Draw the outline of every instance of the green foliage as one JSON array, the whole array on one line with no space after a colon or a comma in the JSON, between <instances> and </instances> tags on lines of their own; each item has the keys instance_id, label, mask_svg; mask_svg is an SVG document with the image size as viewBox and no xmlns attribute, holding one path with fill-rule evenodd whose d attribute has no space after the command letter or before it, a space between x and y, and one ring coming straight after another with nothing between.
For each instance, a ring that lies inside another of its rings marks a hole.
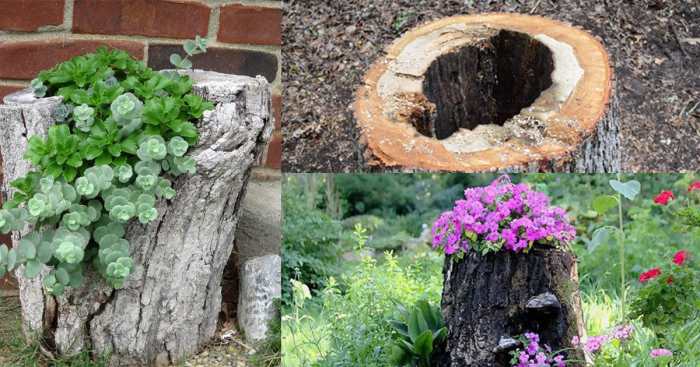
<instances>
[{"instance_id":1,"label":"green foliage","mask_svg":"<svg viewBox=\"0 0 700 367\"><path fill-rule=\"evenodd\" d=\"M188 40L184 43L183 48L187 56L183 58L178 54L172 54L170 57L170 63L178 69L188 69L192 68L192 62L187 58L189 57L206 52L206 48L207 42L206 38L202 38L197 34L195 40Z\"/></svg>"},{"instance_id":2,"label":"green foliage","mask_svg":"<svg viewBox=\"0 0 700 367\"><path fill-rule=\"evenodd\" d=\"M282 241L283 264L282 268L283 304L290 305L292 298L291 279L295 279L316 290L325 288L327 278L338 273L337 263L340 253L339 241L341 229L340 224L321 211L306 207L299 194L291 190L284 190L283 195L284 216L283 227L284 235Z\"/></svg>"},{"instance_id":3,"label":"green foliage","mask_svg":"<svg viewBox=\"0 0 700 367\"><path fill-rule=\"evenodd\" d=\"M398 366L413 366L428 367L432 366L432 361L431 357L435 346L443 342L447 335L447 331L442 316L440 308L433 306L426 300L419 300L413 307L407 308L403 305L397 305L399 316L398 320L391 320L390 323L394 329L400 336L399 342L394 347L391 358L392 362Z\"/></svg>"},{"instance_id":4,"label":"green foliage","mask_svg":"<svg viewBox=\"0 0 700 367\"><path fill-rule=\"evenodd\" d=\"M188 76L172 73L160 73L152 70L122 51L101 48L94 53L76 57L39 74L31 86L36 96L63 96L63 102L51 115L59 123L50 127L46 138L31 136L24 156L36 170L10 184L17 190L0 211L0 232L19 231L32 224L33 231L22 239L17 249L0 248L0 275L24 265L24 274L31 278L48 269L42 283L49 292L60 295L66 287L75 287L82 284L85 265L91 263L111 286L121 288L135 266L129 254L129 243L124 238L124 225L135 219L146 225L158 217L156 202L158 198L170 199L174 197L171 178L184 174L194 174L196 170L195 160L185 154L197 141L199 135L193 122L214 106L192 93L192 81Z\"/></svg>"},{"instance_id":5,"label":"green foliage","mask_svg":"<svg viewBox=\"0 0 700 367\"><path fill-rule=\"evenodd\" d=\"M697 283L700 279L693 263L687 261L681 265L670 265L661 267L661 275L647 281L639 287L635 298L631 305L631 317L640 319L645 326L663 334L670 328L674 328L683 323L700 315L700 288Z\"/></svg>"},{"instance_id":6,"label":"green foliage","mask_svg":"<svg viewBox=\"0 0 700 367\"><path fill-rule=\"evenodd\" d=\"M395 318L396 304L415 304L421 299L433 302L439 300L442 287L442 276L441 272L443 257L433 252L427 252L403 260L387 253L382 264L366 256L361 264L342 276L340 284L331 278L327 283L327 287L311 300L293 307L290 316L296 312L304 315L297 318L286 317L283 326L285 351L283 365L346 366L392 366L391 359L393 348L400 338L388 321ZM315 305L319 305L317 316L312 316ZM325 349L317 350L316 345L325 345ZM308 355L313 355L313 361L308 360ZM304 325L312 325L308 330Z\"/></svg>"}]
</instances>

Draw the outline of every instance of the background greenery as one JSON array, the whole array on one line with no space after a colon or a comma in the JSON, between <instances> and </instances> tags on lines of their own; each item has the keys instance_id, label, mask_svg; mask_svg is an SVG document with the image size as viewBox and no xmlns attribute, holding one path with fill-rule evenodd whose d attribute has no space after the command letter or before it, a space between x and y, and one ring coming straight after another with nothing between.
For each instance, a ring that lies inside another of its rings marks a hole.
<instances>
[{"instance_id":1,"label":"background greenery","mask_svg":"<svg viewBox=\"0 0 700 367\"><path fill-rule=\"evenodd\" d=\"M497 174L401 174L363 175L295 174L286 176L284 181L283 290L284 294L282 336L284 366L389 366L391 349L398 337L387 321L396 317L397 304L412 304L421 298L439 305L442 286L442 256L430 249L428 229L439 213L450 208L466 187L486 185L496 178ZM590 241L594 230L605 225L617 225L617 213L598 215L591 207L592 199L602 194L613 194L608 182L616 175L530 174L510 176L514 182L527 182L550 196L552 203L567 209L578 234L574 249L578 257L586 323L589 335L598 335L620 323L619 300L620 287L619 246L614 237L602 242ZM695 254L700 254L700 230L682 225L672 213L683 203L689 183L698 178L691 174L641 174L622 176L622 180L636 179L641 183L641 192L634 201L623 201L623 214L625 225L625 267L630 295L634 296L639 285L637 278L641 272L668 261L677 250L686 249ZM648 356L651 349L664 347L675 351L673 366L694 366L700 358L700 321L688 321L673 329L671 334L660 335L638 323L634 339L618 350L605 350L595 362L600 366L657 366ZM677 198L667 207L653 205L653 197L663 190L673 190ZM293 288L291 279L298 281Z\"/></svg>"}]
</instances>

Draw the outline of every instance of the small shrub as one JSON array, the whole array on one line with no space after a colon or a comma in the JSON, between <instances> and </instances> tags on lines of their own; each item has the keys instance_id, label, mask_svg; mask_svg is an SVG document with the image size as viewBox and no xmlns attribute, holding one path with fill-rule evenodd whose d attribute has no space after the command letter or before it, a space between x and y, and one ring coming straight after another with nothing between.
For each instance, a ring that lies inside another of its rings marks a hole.
<instances>
[{"instance_id":1,"label":"small shrub","mask_svg":"<svg viewBox=\"0 0 700 367\"><path fill-rule=\"evenodd\" d=\"M282 274L283 296L283 304L289 307L292 303L292 289L290 280L294 279L308 286L313 290L320 290L324 288L328 278L337 274L337 265L340 254L340 246L341 224L333 220L325 213L319 210L307 207L299 196L290 190L285 190L283 194L284 217L282 246L283 260Z\"/></svg>"},{"instance_id":2,"label":"small shrub","mask_svg":"<svg viewBox=\"0 0 700 367\"><path fill-rule=\"evenodd\" d=\"M399 335L399 341L394 346L391 358L392 363L399 366L429 367L433 365L432 355L436 347L442 343L446 337L447 332L439 306L435 307L425 300L419 300L416 304L408 308L400 304L398 306L399 319L388 321Z\"/></svg>"},{"instance_id":3,"label":"small shrub","mask_svg":"<svg viewBox=\"0 0 700 367\"><path fill-rule=\"evenodd\" d=\"M685 322L698 315L700 308L700 290L698 286L699 276L694 264L689 258L690 254L684 250L676 252L672 260L660 267L651 269L641 274L639 278L641 286L636 297L631 305L631 317L640 318L645 326L662 332Z\"/></svg>"}]
</instances>

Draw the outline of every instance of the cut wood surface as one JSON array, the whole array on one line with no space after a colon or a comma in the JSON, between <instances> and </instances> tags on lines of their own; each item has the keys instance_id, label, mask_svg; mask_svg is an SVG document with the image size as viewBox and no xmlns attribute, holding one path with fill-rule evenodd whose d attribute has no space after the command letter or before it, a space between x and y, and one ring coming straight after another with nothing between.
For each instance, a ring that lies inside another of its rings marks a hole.
<instances>
[{"instance_id":1,"label":"cut wood surface","mask_svg":"<svg viewBox=\"0 0 700 367\"><path fill-rule=\"evenodd\" d=\"M514 339L527 332L539 333L542 344L547 344L554 350L569 348L573 336L585 336L585 327L583 323L575 258L570 252L551 249L534 249L528 254L504 252L482 256L472 252L460 260L450 257L446 259L443 271L444 283L441 306L448 333L446 344L437 352L441 366L466 367L509 367L510 358L509 352L515 349ZM584 357L568 351L568 359L581 361Z\"/></svg>"},{"instance_id":2,"label":"cut wood surface","mask_svg":"<svg viewBox=\"0 0 700 367\"><path fill-rule=\"evenodd\" d=\"M353 109L356 121L360 129L365 161L372 170L411 171L460 171L464 172L509 171L613 172L620 169L618 104L613 91L613 75L606 52L599 41L584 31L550 19L525 15L492 13L445 18L413 29L394 42L387 50L387 55L377 60L365 76L364 85L358 89Z\"/></svg>"},{"instance_id":3,"label":"cut wood surface","mask_svg":"<svg viewBox=\"0 0 700 367\"><path fill-rule=\"evenodd\" d=\"M123 289L113 290L92 270L86 271L86 283L78 289L67 289L64 295L56 297L46 294L41 285L42 276L32 279L23 278L21 268L15 274L19 280L24 332L29 339L43 338L45 352L60 355L71 355L87 349L97 354L112 353L111 366L170 365L194 353L214 337L221 305L221 277L234 243L234 235L251 168L259 159L272 131L270 112L270 87L264 78L243 77L195 70L189 74L194 80L193 92L215 103L215 109L206 113L198 125L201 140L188 152L197 162L197 174L180 176L174 183L177 196L171 201L162 200L157 205L159 218L148 225L133 223L128 226L126 237L135 266ZM29 137L34 135L44 136L52 123L51 110L61 102L61 96L35 100L27 91L5 97L5 105L0 105L0 151L4 164L3 193L12 193L9 182L26 174L31 167L22 157ZM13 233L13 240L17 243L21 234Z\"/></svg>"}]
</instances>

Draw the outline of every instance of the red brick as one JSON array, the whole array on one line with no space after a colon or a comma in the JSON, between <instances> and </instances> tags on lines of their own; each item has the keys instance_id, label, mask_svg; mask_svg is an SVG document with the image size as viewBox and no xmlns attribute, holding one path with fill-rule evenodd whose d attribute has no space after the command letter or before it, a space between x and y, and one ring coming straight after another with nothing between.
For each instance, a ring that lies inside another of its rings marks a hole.
<instances>
[{"instance_id":1,"label":"red brick","mask_svg":"<svg viewBox=\"0 0 700 367\"><path fill-rule=\"evenodd\" d=\"M76 0L74 7L73 32L78 33L137 35L179 38L193 38L197 35L207 36L210 8L204 4L188 1L154 0Z\"/></svg>"},{"instance_id":2,"label":"red brick","mask_svg":"<svg viewBox=\"0 0 700 367\"><path fill-rule=\"evenodd\" d=\"M24 89L24 87L6 86L0 86L0 104L2 103L2 99L7 95L16 91ZM0 163L0 179L2 176L2 166ZM0 196L0 205L2 202L2 200Z\"/></svg>"},{"instance_id":3,"label":"red brick","mask_svg":"<svg viewBox=\"0 0 700 367\"><path fill-rule=\"evenodd\" d=\"M281 165L282 139L282 135L278 132L274 133L268 146L266 161L265 165L270 168L280 169Z\"/></svg>"},{"instance_id":4,"label":"red brick","mask_svg":"<svg viewBox=\"0 0 700 367\"><path fill-rule=\"evenodd\" d=\"M220 26L218 36L218 40L222 42L264 45L281 45L281 29L282 13L281 9L252 6L247 6L235 4L222 7L220 15Z\"/></svg>"},{"instance_id":5,"label":"red brick","mask_svg":"<svg viewBox=\"0 0 700 367\"><path fill-rule=\"evenodd\" d=\"M274 119L275 129L279 130L281 129L282 113L282 97L279 95L273 95L272 98L272 107Z\"/></svg>"},{"instance_id":6,"label":"red brick","mask_svg":"<svg viewBox=\"0 0 700 367\"><path fill-rule=\"evenodd\" d=\"M0 30L11 31L24 31L29 32L37 30L40 27L50 25L61 25L63 21L64 0L0 0Z\"/></svg>"},{"instance_id":7,"label":"red brick","mask_svg":"<svg viewBox=\"0 0 700 367\"><path fill-rule=\"evenodd\" d=\"M143 49L144 45L140 42L126 41L104 41L52 39L53 40L38 41L16 42L0 44L0 78L15 79L33 79L39 71L47 69L59 63L76 56L95 51L100 46L107 46L124 50L139 59L143 59Z\"/></svg>"},{"instance_id":8,"label":"red brick","mask_svg":"<svg viewBox=\"0 0 700 367\"><path fill-rule=\"evenodd\" d=\"M270 82L274 81L277 75L278 65L278 61L277 56L271 53L258 51L234 49L219 48L209 47L206 53L197 55L191 58L195 68L216 71L223 73L252 76L262 75ZM168 69L173 67L170 63L169 58L171 54L176 53L184 55L181 45L151 44L149 47L149 53L148 62L149 66L157 70Z\"/></svg>"}]
</instances>

